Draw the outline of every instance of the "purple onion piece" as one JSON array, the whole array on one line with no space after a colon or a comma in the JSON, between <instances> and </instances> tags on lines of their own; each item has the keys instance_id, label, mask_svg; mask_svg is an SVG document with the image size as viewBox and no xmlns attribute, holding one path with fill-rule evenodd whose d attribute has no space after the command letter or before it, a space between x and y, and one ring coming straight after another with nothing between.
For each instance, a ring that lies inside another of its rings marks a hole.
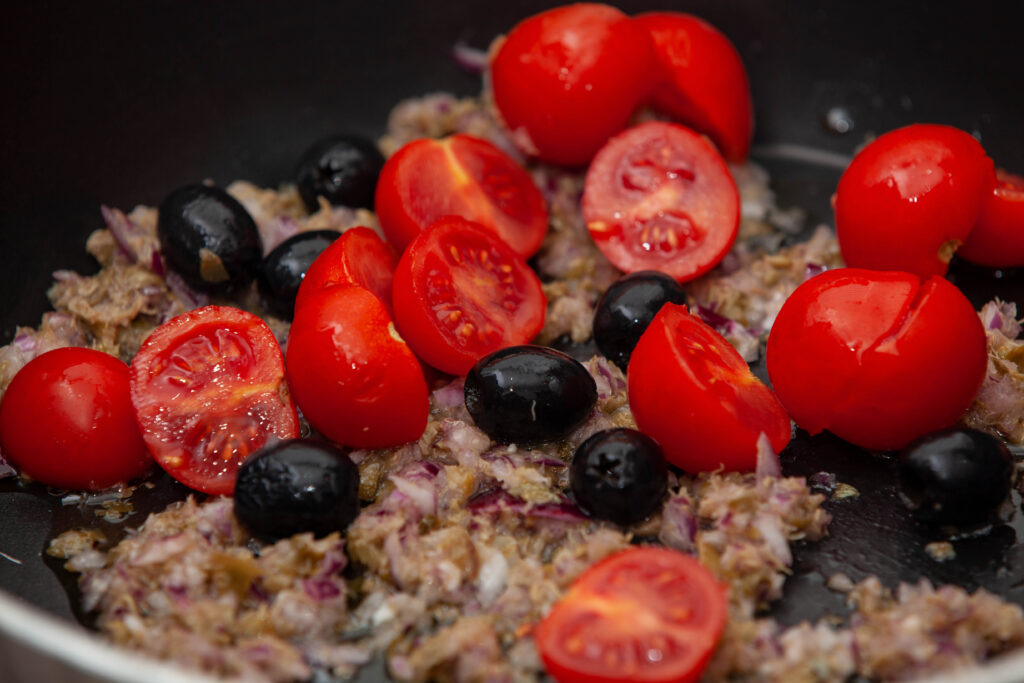
<instances>
[{"instance_id":1,"label":"purple onion piece","mask_svg":"<svg viewBox=\"0 0 1024 683\"><path fill-rule=\"evenodd\" d=\"M468 72L476 74L481 74L486 70L488 63L487 52L480 49L471 47L466 44L458 41L452 48L452 58L458 66Z\"/></svg>"},{"instance_id":2,"label":"purple onion piece","mask_svg":"<svg viewBox=\"0 0 1024 683\"><path fill-rule=\"evenodd\" d=\"M586 521L587 517L572 503L566 499L561 502L532 504L510 494L502 489L492 489L471 498L467 505L468 509L474 512L497 514L506 509L529 517L570 522L579 522Z\"/></svg>"},{"instance_id":3,"label":"purple onion piece","mask_svg":"<svg viewBox=\"0 0 1024 683\"><path fill-rule=\"evenodd\" d=\"M38 342L35 336L32 332L20 332L14 339L12 343L22 352L31 354L36 352L38 348Z\"/></svg>"},{"instance_id":4,"label":"purple onion piece","mask_svg":"<svg viewBox=\"0 0 1024 683\"><path fill-rule=\"evenodd\" d=\"M307 579L303 580L303 588L307 595L313 599L319 601L335 598L343 593L334 579L324 579Z\"/></svg>"},{"instance_id":5,"label":"purple onion piece","mask_svg":"<svg viewBox=\"0 0 1024 683\"><path fill-rule=\"evenodd\" d=\"M464 403L464 383L462 379L457 379L435 390L433 394L436 403L439 407L444 408L456 407Z\"/></svg>"},{"instance_id":6,"label":"purple onion piece","mask_svg":"<svg viewBox=\"0 0 1024 683\"><path fill-rule=\"evenodd\" d=\"M774 451L766 434L763 432L758 436L757 447L756 476L757 481L760 482L767 478L780 478L782 474L780 462L778 456Z\"/></svg>"},{"instance_id":7,"label":"purple onion piece","mask_svg":"<svg viewBox=\"0 0 1024 683\"><path fill-rule=\"evenodd\" d=\"M101 204L100 211L105 223L119 249L127 258L133 262L137 261L137 255L131 246L131 237L139 233L139 229L132 223L124 213L117 209L113 209Z\"/></svg>"},{"instance_id":8,"label":"purple onion piece","mask_svg":"<svg viewBox=\"0 0 1024 683\"><path fill-rule=\"evenodd\" d=\"M181 300L190 310L208 305L210 301L209 297L192 289L177 273L171 271L166 273L165 280L169 289L177 295Z\"/></svg>"},{"instance_id":9,"label":"purple onion piece","mask_svg":"<svg viewBox=\"0 0 1024 683\"><path fill-rule=\"evenodd\" d=\"M828 269L826 265L810 262L806 264L804 279L805 281L824 272Z\"/></svg>"},{"instance_id":10,"label":"purple onion piece","mask_svg":"<svg viewBox=\"0 0 1024 683\"><path fill-rule=\"evenodd\" d=\"M17 475L16 470L4 459L2 452L0 452L0 479L6 479Z\"/></svg>"}]
</instances>

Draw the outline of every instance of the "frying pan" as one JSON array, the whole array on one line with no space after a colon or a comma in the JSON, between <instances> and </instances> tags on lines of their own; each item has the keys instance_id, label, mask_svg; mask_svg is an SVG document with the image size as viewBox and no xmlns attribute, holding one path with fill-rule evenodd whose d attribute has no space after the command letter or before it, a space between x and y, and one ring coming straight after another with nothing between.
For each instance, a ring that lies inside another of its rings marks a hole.
<instances>
[{"instance_id":1,"label":"frying pan","mask_svg":"<svg viewBox=\"0 0 1024 683\"><path fill-rule=\"evenodd\" d=\"M166 0L143 3L26 3L8 9L0 33L3 104L0 109L0 344L11 340L16 325L37 325L54 268L94 272L83 241L100 223L99 206L156 205L170 189L208 177L222 184L241 178L271 187L290 177L300 153L319 137L338 132L381 135L389 109L401 98L442 90L475 95L480 81L454 65L450 49L458 42L482 48L517 20L553 4L539 1L467 2L338 1L215 3L197 0ZM672 8L702 15L733 39L749 69L756 111L755 159L771 171L780 206L806 207L809 227L832 220L828 203L843 162L866 137L919 120L951 124L976 134L999 166L1024 172L1024 100L1018 53L1022 10L1018 3L800 2L649 2L618 2L626 12ZM840 570L856 581L873 572L888 585L925 576L936 582L986 588L1024 605L1024 539L1018 495L1011 520L980 537L956 541L957 560L938 564L922 551L935 532L912 521L896 500L893 458L865 453L827 435L810 438L801 432L781 458L788 475L830 471L860 491L859 499L827 504L835 518L828 539L796 547L794 573L772 614L785 623L846 612L841 597L824 588L825 578ZM117 526L98 522L92 507L68 506L42 486L0 482L0 680L178 680L175 670L103 647L82 625L89 617L76 612L73 580L42 552L49 537L71 527L100 524L112 536L187 492L164 476L153 490L135 494L135 515ZM950 276L978 306L993 295L1024 303L1024 278L1016 272L991 273L955 263ZM956 680L1018 680L1024 678L1024 659L1010 657L988 670ZM360 676L373 681L384 675L379 665Z\"/></svg>"}]
</instances>

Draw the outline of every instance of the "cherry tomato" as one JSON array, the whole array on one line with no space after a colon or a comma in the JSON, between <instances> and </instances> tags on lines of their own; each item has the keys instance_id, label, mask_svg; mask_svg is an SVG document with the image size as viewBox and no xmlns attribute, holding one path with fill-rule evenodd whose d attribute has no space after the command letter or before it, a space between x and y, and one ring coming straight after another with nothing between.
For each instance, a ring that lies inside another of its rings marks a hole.
<instances>
[{"instance_id":1,"label":"cherry tomato","mask_svg":"<svg viewBox=\"0 0 1024 683\"><path fill-rule=\"evenodd\" d=\"M854 444L871 449L898 449L924 434L952 425L972 403L985 375L987 358L985 334L979 318L969 301L957 288L941 277L932 277L923 283L912 273L845 268L821 273L802 284L785 302L773 326L767 344L767 370L776 393L797 424L813 434L826 429Z\"/></svg>"},{"instance_id":2,"label":"cherry tomato","mask_svg":"<svg viewBox=\"0 0 1024 683\"><path fill-rule=\"evenodd\" d=\"M129 396L129 370L127 365L111 355L90 349L70 347L56 349L42 354L28 363L15 375L0 403L0 446L4 456L25 475L41 483L66 489L100 490L139 476L152 466L153 461L139 431Z\"/></svg>"},{"instance_id":3,"label":"cherry tomato","mask_svg":"<svg viewBox=\"0 0 1024 683\"><path fill-rule=\"evenodd\" d=\"M450 374L465 375L481 357L498 349L531 341L544 325L546 300L537 276L515 252L483 227L457 217L445 217L417 236L401 258L394 277L394 308L398 329L418 356L434 367Z\"/></svg>"},{"instance_id":4,"label":"cherry tomato","mask_svg":"<svg viewBox=\"0 0 1024 683\"><path fill-rule=\"evenodd\" d=\"M959 256L975 264L998 268L1024 266L1024 177L996 169L996 186L983 204L978 220L965 242L957 252Z\"/></svg>"},{"instance_id":5,"label":"cherry tomato","mask_svg":"<svg viewBox=\"0 0 1024 683\"><path fill-rule=\"evenodd\" d=\"M709 23L695 16L679 12L653 12L637 15L633 20L650 33L661 72L661 82L653 91L651 105L712 138L725 158L732 162L742 163L748 154L753 130L753 118L750 89L746 71L739 54L729 39Z\"/></svg>"},{"instance_id":6,"label":"cherry tomato","mask_svg":"<svg viewBox=\"0 0 1024 683\"><path fill-rule=\"evenodd\" d=\"M574 582L566 594L534 629L533 636L547 671L560 683L616 683L630 681L689 683L698 679L706 666L723 632L727 616L726 590L697 559L676 551L654 547L634 547L608 557L589 568Z\"/></svg>"},{"instance_id":7,"label":"cherry tomato","mask_svg":"<svg viewBox=\"0 0 1024 683\"><path fill-rule=\"evenodd\" d=\"M775 452L781 451L791 439L791 424L785 410L772 391L756 378L740 355L727 340L697 317L689 314L685 306L666 303L641 337L631 357L627 372L629 401L638 429L655 439L662 447L669 462L688 472L711 471L723 466L726 470L753 470L756 465L757 441L762 432L766 434Z\"/></svg>"},{"instance_id":8,"label":"cherry tomato","mask_svg":"<svg viewBox=\"0 0 1024 683\"><path fill-rule=\"evenodd\" d=\"M296 295L295 308L299 308L314 292L336 284L354 284L365 288L378 297L390 310L393 273L397 262L393 251L373 229L359 226L347 230L315 259L305 274Z\"/></svg>"},{"instance_id":9,"label":"cherry tomato","mask_svg":"<svg viewBox=\"0 0 1024 683\"><path fill-rule=\"evenodd\" d=\"M499 48L491 64L491 81L496 106L521 150L546 162L571 166L585 165L609 137L625 127L634 110L646 97L655 81L653 47L648 33L617 9L602 4L578 3L545 11L526 19L513 28Z\"/></svg>"},{"instance_id":10,"label":"cherry tomato","mask_svg":"<svg viewBox=\"0 0 1024 683\"><path fill-rule=\"evenodd\" d=\"M495 232L524 258L531 256L540 246L549 224L545 201L529 174L514 160L489 142L469 135L458 134L442 140L420 139L405 145L386 162L377 185L375 207L383 231L389 242L400 252L425 228L444 215L457 215L481 224Z\"/></svg>"},{"instance_id":11,"label":"cherry tomato","mask_svg":"<svg viewBox=\"0 0 1024 683\"><path fill-rule=\"evenodd\" d=\"M253 452L277 440L298 437L298 417L287 388L282 354L274 335L262 320L246 311L224 306L205 306L174 318L161 325L146 339L130 365L131 401L146 444L158 463L175 479L194 489L212 494L227 495L232 492L238 468Z\"/></svg>"},{"instance_id":12,"label":"cherry tomato","mask_svg":"<svg viewBox=\"0 0 1024 683\"><path fill-rule=\"evenodd\" d=\"M425 428L429 409L428 392L421 365L396 330L388 311L379 298L360 286L342 284L315 291L298 311L291 327L286 353L289 384L304 416L317 431L337 443L358 448L379 448L396 446L418 438Z\"/></svg>"},{"instance_id":13,"label":"cherry tomato","mask_svg":"<svg viewBox=\"0 0 1024 683\"><path fill-rule=\"evenodd\" d=\"M628 272L651 269L663 271L681 282L693 279L714 267L730 249L738 233L740 214L739 193L725 163L708 140L689 129L675 124L653 121L629 129L612 138L597 154L586 175L582 209L591 236L604 255L619 269Z\"/></svg>"},{"instance_id":14,"label":"cherry tomato","mask_svg":"<svg viewBox=\"0 0 1024 683\"><path fill-rule=\"evenodd\" d=\"M872 142L857 154L841 177L834 200L837 235L844 260L851 267L912 272L922 278L945 274L952 254L967 238L979 215L982 205L995 183L993 163L976 140L964 131L945 125L915 124L886 133Z\"/></svg>"}]
</instances>

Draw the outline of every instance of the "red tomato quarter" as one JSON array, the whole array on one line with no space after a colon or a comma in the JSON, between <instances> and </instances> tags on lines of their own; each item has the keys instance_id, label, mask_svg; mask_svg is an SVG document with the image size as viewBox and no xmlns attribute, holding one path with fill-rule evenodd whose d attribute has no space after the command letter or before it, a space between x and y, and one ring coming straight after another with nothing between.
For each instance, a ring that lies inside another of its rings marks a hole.
<instances>
[{"instance_id":1,"label":"red tomato quarter","mask_svg":"<svg viewBox=\"0 0 1024 683\"><path fill-rule=\"evenodd\" d=\"M403 255L396 270L394 282L394 302L396 322L401 333L418 356L435 368L451 374L464 376L479 358L498 349L531 341L544 325L546 302L539 280L523 259L483 227L457 217L448 217L440 220L417 237Z\"/></svg>"},{"instance_id":2,"label":"red tomato quarter","mask_svg":"<svg viewBox=\"0 0 1024 683\"><path fill-rule=\"evenodd\" d=\"M25 365L12 380L0 404L0 446L4 456L25 475L44 484L67 489L99 490L138 477L151 467L153 462L136 424L129 395L129 368L122 361L108 354L85 348L60 348L42 354Z\"/></svg>"},{"instance_id":3,"label":"red tomato quarter","mask_svg":"<svg viewBox=\"0 0 1024 683\"><path fill-rule=\"evenodd\" d=\"M591 236L604 255L619 269L628 272L651 269L663 271L680 281L693 279L714 267L730 249L738 233L740 214L739 193L725 163L709 141L691 130L678 125L654 121L631 128L611 139L597 154L586 175L582 209Z\"/></svg>"},{"instance_id":4,"label":"red tomato quarter","mask_svg":"<svg viewBox=\"0 0 1024 683\"><path fill-rule=\"evenodd\" d=\"M753 116L748 76L739 54L728 38L706 21L692 15L676 12L653 12L638 15L633 20L650 33L661 72L661 83L654 89L651 102L653 106L712 138L727 160L737 163L743 162L748 154L753 130Z\"/></svg>"},{"instance_id":5,"label":"red tomato quarter","mask_svg":"<svg viewBox=\"0 0 1024 683\"><path fill-rule=\"evenodd\" d=\"M689 314L685 306L668 303L662 307L640 339L631 357L627 372L629 401L638 429L657 440L670 462L688 472L711 471L723 466L726 470L753 470L756 465L757 441L762 432L766 434L775 452L780 452L790 440L791 426L786 412L771 390L756 378L740 355L727 340L697 317Z\"/></svg>"},{"instance_id":6,"label":"red tomato quarter","mask_svg":"<svg viewBox=\"0 0 1024 683\"><path fill-rule=\"evenodd\" d=\"M381 299L389 309L391 305L393 273L397 262L393 251L371 228L359 226L347 230L315 259L305 274L298 290L295 305L296 311L314 292L336 284L354 284L363 287Z\"/></svg>"},{"instance_id":7,"label":"red tomato quarter","mask_svg":"<svg viewBox=\"0 0 1024 683\"><path fill-rule=\"evenodd\" d=\"M857 154L841 177L834 200L837 235L845 264L852 267L912 272L922 278L945 274L952 254L967 238L977 220L983 204L995 184L993 163L976 140L964 131L945 125L915 124L883 134Z\"/></svg>"},{"instance_id":8,"label":"red tomato quarter","mask_svg":"<svg viewBox=\"0 0 1024 683\"><path fill-rule=\"evenodd\" d=\"M277 440L297 437L299 430L298 418L287 388L281 351L271 330L261 319L245 311L225 306L206 306L178 316L161 325L147 338L131 363L131 400L147 446L160 465L175 479L196 490L225 496L231 493L239 466L255 451Z\"/></svg>"},{"instance_id":9,"label":"red tomato quarter","mask_svg":"<svg viewBox=\"0 0 1024 683\"><path fill-rule=\"evenodd\" d=\"M846 268L825 272L803 283L785 302L772 328L767 344L767 367L774 390L797 424L813 434L826 429L854 444L871 449L897 449L927 433L952 425L972 403L984 377L987 363L986 338L980 319L965 295L943 278L933 277L923 283L913 274L891 271L885 272Z\"/></svg>"},{"instance_id":10,"label":"red tomato quarter","mask_svg":"<svg viewBox=\"0 0 1024 683\"><path fill-rule=\"evenodd\" d=\"M589 568L572 584L567 593L534 629L533 636L547 671L560 683L617 683L631 681L655 683L689 683L699 678L718 643L726 622L727 602L725 589L703 565L688 555L664 548L634 547L608 557Z\"/></svg>"},{"instance_id":11,"label":"red tomato quarter","mask_svg":"<svg viewBox=\"0 0 1024 683\"><path fill-rule=\"evenodd\" d=\"M425 228L444 215L457 215L481 224L496 233L524 258L531 256L540 246L549 224L545 201L529 174L514 160L489 142L469 135L458 134L442 140L420 139L405 145L386 162L377 185L375 208L383 230L389 242L400 252Z\"/></svg>"},{"instance_id":12,"label":"red tomato quarter","mask_svg":"<svg viewBox=\"0 0 1024 683\"><path fill-rule=\"evenodd\" d=\"M518 145L524 152L548 162L571 166L585 165L609 137L625 127L634 110L647 96L655 81L653 45L647 33L616 8L601 4L581 3L552 9L530 17L515 26L500 46L491 65L491 80L496 106Z\"/></svg>"},{"instance_id":13,"label":"red tomato quarter","mask_svg":"<svg viewBox=\"0 0 1024 683\"><path fill-rule=\"evenodd\" d=\"M983 204L978 220L964 244L957 252L959 256L975 264L998 268L1019 267L1024 265L1024 177L996 169L996 186Z\"/></svg>"},{"instance_id":14,"label":"red tomato quarter","mask_svg":"<svg viewBox=\"0 0 1024 683\"><path fill-rule=\"evenodd\" d=\"M289 382L298 405L312 426L326 437L341 444L358 448L379 448L396 446L418 438L425 428L429 409L428 391L420 364L398 333L387 310L379 298L361 287L350 285L334 285L313 293L296 315L291 328L286 353Z\"/></svg>"}]
</instances>

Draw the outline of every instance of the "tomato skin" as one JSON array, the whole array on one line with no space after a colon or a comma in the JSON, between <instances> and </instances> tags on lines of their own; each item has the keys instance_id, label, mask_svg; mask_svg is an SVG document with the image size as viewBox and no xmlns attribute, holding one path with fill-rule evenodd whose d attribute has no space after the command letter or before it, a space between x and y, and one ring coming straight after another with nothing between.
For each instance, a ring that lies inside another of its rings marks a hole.
<instances>
[{"instance_id":1,"label":"tomato skin","mask_svg":"<svg viewBox=\"0 0 1024 683\"><path fill-rule=\"evenodd\" d=\"M586 175L582 209L590 233L601 252L622 271L661 270L681 282L693 279L713 268L730 249L738 233L740 214L739 193L725 163L708 139L681 125L652 121L628 129L608 141L595 157Z\"/></svg>"},{"instance_id":2,"label":"tomato skin","mask_svg":"<svg viewBox=\"0 0 1024 683\"><path fill-rule=\"evenodd\" d=\"M0 445L4 456L28 477L46 485L75 490L98 490L136 478L152 467L153 461L136 424L129 395L129 366L109 354L85 348L67 347L43 353L28 363L15 375L0 403Z\"/></svg>"},{"instance_id":3,"label":"tomato skin","mask_svg":"<svg viewBox=\"0 0 1024 683\"><path fill-rule=\"evenodd\" d=\"M923 283L912 273L844 268L819 274L798 287L783 306L773 326L767 344L767 370L778 397L799 426L814 434L826 429L857 446L883 450L898 449L924 434L952 425L971 404L986 374L987 355L984 329L972 305L958 289L943 278L933 277Z\"/></svg>"},{"instance_id":4,"label":"tomato skin","mask_svg":"<svg viewBox=\"0 0 1024 683\"><path fill-rule=\"evenodd\" d=\"M315 259L303 278L296 296L295 306L296 310L317 291L336 284L354 284L365 288L377 296L390 309L393 274L397 261L391 247L383 241L377 233L368 227L358 226L347 230Z\"/></svg>"},{"instance_id":5,"label":"tomato skin","mask_svg":"<svg viewBox=\"0 0 1024 683\"><path fill-rule=\"evenodd\" d=\"M857 154L841 177L834 201L837 235L844 262L851 267L912 272L922 278L945 274L953 251L967 239L994 184L994 166L978 142L964 131L945 125L915 124L883 134Z\"/></svg>"},{"instance_id":6,"label":"tomato skin","mask_svg":"<svg viewBox=\"0 0 1024 683\"><path fill-rule=\"evenodd\" d=\"M491 63L491 81L496 106L523 152L554 164L577 166L586 164L609 137L625 127L634 110L646 97L655 81L653 45L647 33L619 10L603 4L581 3L551 9L527 18L514 27L500 46Z\"/></svg>"},{"instance_id":7,"label":"tomato skin","mask_svg":"<svg viewBox=\"0 0 1024 683\"><path fill-rule=\"evenodd\" d=\"M762 432L766 434L775 452L780 452L791 439L791 424L785 409L769 388L757 379L737 351L717 332L697 317L689 314L685 306L667 303L661 309L640 339L631 357L627 373L629 402L639 430L654 438L662 447L668 461L690 473L714 470L721 467L727 470L753 470L756 465L757 441Z\"/></svg>"},{"instance_id":8,"label":"tomato skin","mask_svg":"<svg viewBox=\"0 0 1024 683\"><path fill-rule=\"evenodd\" d=\"M418 438L425 428L429 410L428 390L421 367L406 343L399 337L386 307L370 291L354 285L338 284L312 293L294 319L286 349L286 362L290 387L303 414L314 428L332 441L356 448L380 448L396 446Z\"/></svg>"},{"instance_id":9,"label":"tomato skin","mask_svg":"<svg viewBox=\"0 0 1024 683\"><path fill-rule=\"evenodd\" d=\"M539 279L524 261L504 243L480 225L452 216L439 220L415 239L400 259L394 278L394 298L395 318L399 331L419 357L432 366L448 374L465 375L481 357L502 348L530 342L543 327L547 303Z\"/></svg>"},{"instance_id":10,"label":"tomato skin","mask_svg":"<svg viewBox=\"0 0 1024 683\"><path fill-rule=\"evenodd\" d=\"M407 144L388 159L378 181L374 207L388 241L400 254L423 229L445 215L457 215L478 223L495 232L525 259L539 249L548 228L548 215L545 200L528 173L513 159L488 141L465 134L457 134L441 140L421 139Z\"/></svg>"},{"instance_id":11,"label":"tomato skin","mask_svg":"<svg viewBox=\"0 0 1024 683\"><path fill-rule=\"evenodd\" d=\"M298 416L286 386L282 352L270 328L259 317L233 307L210 305L182 314L160 325L143 343L130 366L130 387L135 416L146 443L158 464L177 480L194 489L214 495L231 495L238 468L254 451L277 440L295 438L299 432Z\"/></svg>"},{"instance_id":12,"label":"tomato skin","mask_svg":"<svg viewBox=\"0 0 1024 683\"><path fill-rule=\"evenodd\" d=\"M752 102L748 77L740 55L726 36L706 21L686 13L665 11L639 14L633 20L650 33L662 75L661 82L653 91L650 101L653 107L712 138L724 157L732 163L742 163L748 155L753 131Z\"/></svg>"},{"instance_id":13,"label":"tomato skin","mask_svg":"<svg viewBox=\"0 0 1024 683\"><path fill-rule=\"evenodd\" d=\"M957 255L972 263L995 268L1024 267L1024 177L996 169L996 185L983 204L978 220L964 244L958 250Z\"/></svg>"},{"instance_id":14,"label":"tomato skin","mask_svg":"<svg viewBox=\"0 0 1024 683\"><path fill-rule=\"evenodd\" d=\"M534 629L533 636L548 673L560 683L647 681L653 683L691 683L699 678L711 657L724 629L727 616L726 590L698 560L682 553L661 547L636 546L607 557L586 570L572 585L567 593ZM637 657L637 653L659 650L660 659ZM634 654L623 658L622 651Z\"/></svg>"}]
</instances>

